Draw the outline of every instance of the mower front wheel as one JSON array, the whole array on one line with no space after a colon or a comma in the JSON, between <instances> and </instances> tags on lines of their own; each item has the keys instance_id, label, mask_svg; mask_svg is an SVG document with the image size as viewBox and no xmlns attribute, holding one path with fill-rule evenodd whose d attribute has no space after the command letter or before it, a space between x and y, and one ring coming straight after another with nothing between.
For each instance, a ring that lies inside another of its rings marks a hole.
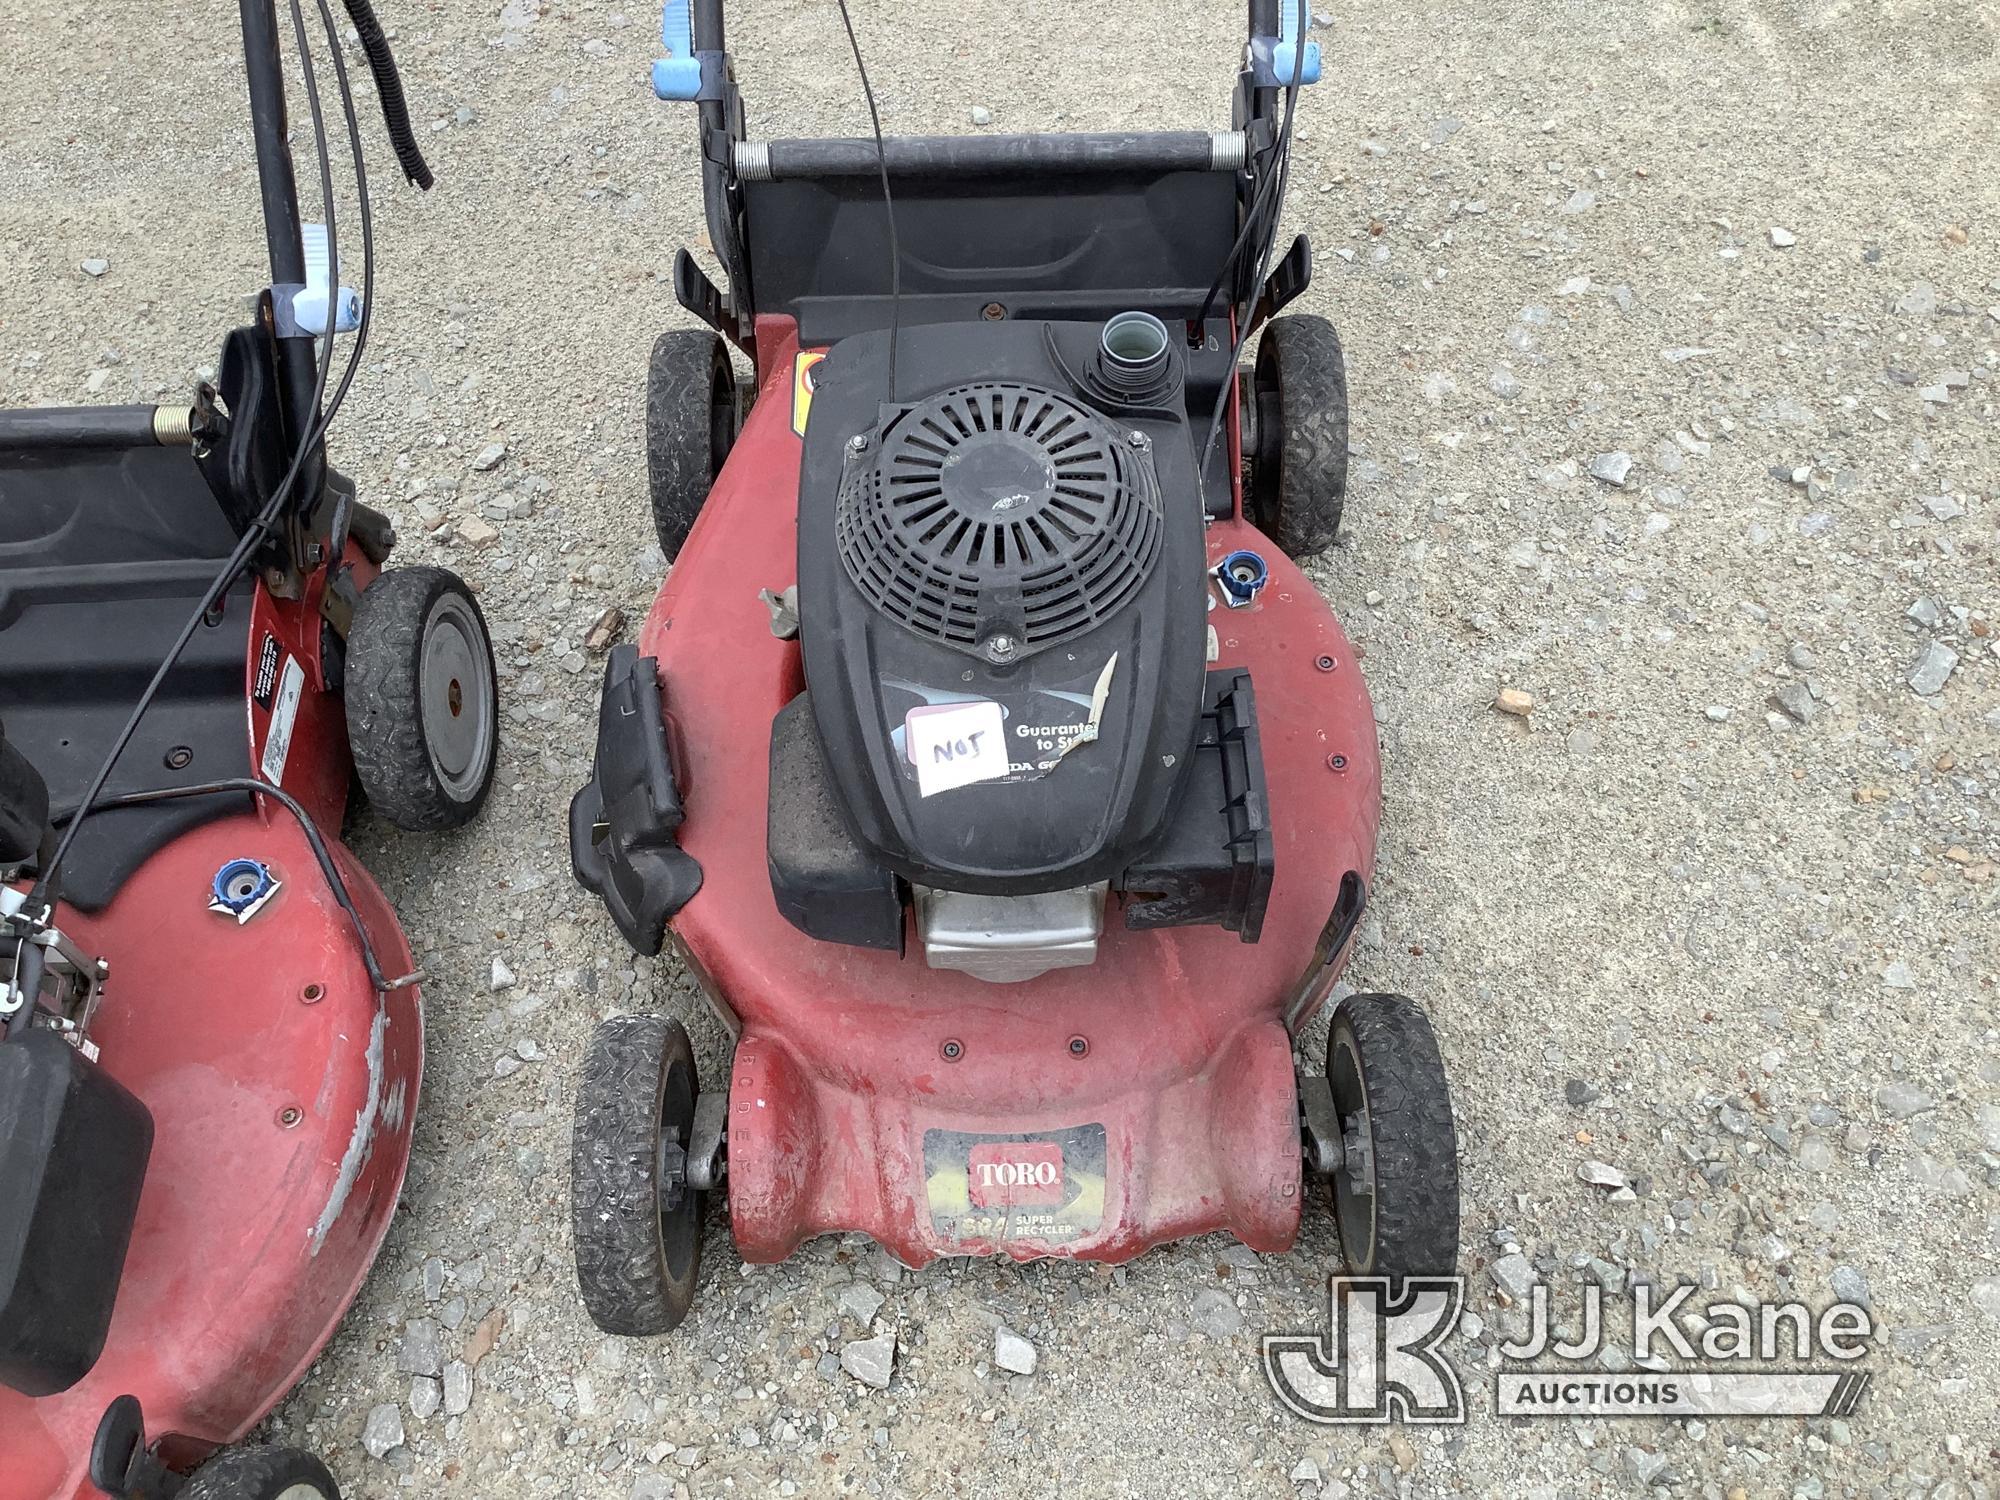
<instances>
[{"instance_id":1,"label":"mower front wheel","mask_svg":"<svg viewBox=\"0 0 2000 1500\"><path fill-rule=\"evenodd\" d=\"M739 430L735 374L724 340L709 330L676 330L661 334L653 345L647 374L646 443L650 495L659 546L671 562L688 536Z\"/></svg>"},{"instance_id":2,"label":"mower front wheel","mask_svg":"<svg viewBox=\"0 0 2000 1500\"><path fill-rule=\"evenodd\" d=\"M178 1493L179 1500L340 1500L340 1489L323 1463L315 1457L295 1448L260 1446L224 1451L205 1462Z\"/></svg>"},{"instance_id":3,"label":"mower front wheel","mask_svg":"<svg viewBox=\"0 0 2000 1500\"><path fill-rule=\"evenodd\" d=\"M1249 386L1251 417L1246 505L1251 521L1295 561L1320 554L1336 540L1343 512L1348 462L1348 403L1344 353L1336 331L1326 319L1314 315L1273 318L1263 332Z\"/></svg>"},{"instance_id":4,"label":"mower front wheel","mask_svg":"<svg viewBox=\"0 0 2000 1500\"><path fill-rule=\"evenodd\" d=\"M363 592L349 634L344 687L349 740L358 779L372 807L391 823L406 831L439 831L464 825L480 810L490 790L497 754L498 700L493 652L481 610L466 584L448 569L413 566L380 573Z\"/></svg>"},{"instance_id":5,"label":"mower front wheel","mask_svg":"<svg viewBox=\"0 0 2000 1500\"><path fill-rule=\"evenodd\" d=\"M1456 1271L1460 1214L1455 1132L1449 1086L1433 1029L1423 1011L1405 997L1392 994L1354 994L1339 1004L1331 1023L1326 1069L1342 1134L1342 1162L1333 1175L1334 1207L1340 1242L1351 1275L1357 1277L1449 1277Z\"/></svg>"},{"instance_id":6,"label":"mower front wheel","mask_svg":"<svg viewBox=\"0 0 2000 1500\"><path fill-rule=\"evenodd\" d=\"M693 1300L699 1263L704 1195L688 1183L688 1150L692 1137L698 1082L690 1040L681 1024L663 1016L617 1016L599 1026L589 1046L577 1099L573 1137L571 1203L576 1269L586 1311L603 1332L629 1336L664 1335L684 1321Z\"/></svg>"}]
</instances>

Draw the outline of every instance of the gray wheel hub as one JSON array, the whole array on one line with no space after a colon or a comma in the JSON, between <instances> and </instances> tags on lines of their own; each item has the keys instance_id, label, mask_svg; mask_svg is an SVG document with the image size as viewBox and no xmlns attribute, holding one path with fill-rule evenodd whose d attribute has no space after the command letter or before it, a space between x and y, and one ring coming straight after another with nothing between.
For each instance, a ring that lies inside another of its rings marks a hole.
<instances>
[{"instance_id":1,"label":"gray wheel hub","mask_svg":"<svg viewBox=\"0 0 2000 1500\"><path fill-rule=\"evenodd\" d=\"M492 751L494 731L492 708L494 693L489 655L478 619L464 598L448 593L437 600L425 621L420 661L419 696L426 749L438 781L457 799L475 795Z\"/></svg>"}]
</instances>

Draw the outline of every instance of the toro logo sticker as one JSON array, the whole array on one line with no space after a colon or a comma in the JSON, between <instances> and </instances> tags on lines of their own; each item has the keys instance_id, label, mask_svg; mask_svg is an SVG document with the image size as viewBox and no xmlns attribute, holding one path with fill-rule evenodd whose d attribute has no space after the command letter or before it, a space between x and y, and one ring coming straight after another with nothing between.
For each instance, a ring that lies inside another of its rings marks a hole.
<instances>
[{"instance_id":1,"label":"toro logo sticker","mask_svg":"<svg viewBox=\"0 0 2000 1500\"><path fill-rule=\"evenodd\" d=\"M1061 1145L1053 1141L1025 1141L1017 1142L986 1142L971 1146L968 1158L968 1194L971 1205L980 1208L1059 1205L1063 1200L1063 1161Z\"/></svg>"},{"instance_id":2,"label":"toro logo sticker","mask_svg":"<svg viewBox=\"0 0 2000 1500\"><path fill-rule=\"evenodd\" d=\"M988 1134L929 1128L923 1137L926 1195L934 1246L948 1254L992 1254L1005 1244L1051 1247L1073 1244L1099 1231L1105 1218L1107 1189L1107 1136L1104 1124L1094 1122L1050 1131Z\"/></svg>"}]
</instances>

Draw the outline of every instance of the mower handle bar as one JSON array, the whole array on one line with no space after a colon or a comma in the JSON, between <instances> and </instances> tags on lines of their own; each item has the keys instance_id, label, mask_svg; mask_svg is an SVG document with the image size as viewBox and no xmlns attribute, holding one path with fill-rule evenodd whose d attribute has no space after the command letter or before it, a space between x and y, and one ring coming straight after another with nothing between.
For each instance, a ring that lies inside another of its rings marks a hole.
<instances>
[{"instance_id":1,"label":"mower handle bar","mask_svg":"<svg viewBox=\"0 0 2000 1500\"><path fill-rule=\"evenodd\" d=\"M1188 131L1144 133L1039 133L1000 135L886 137L878 148L874 138L779 139L735 142L733 163L737 177L746 182L876 177L885 165L892 178L971 179L1002 176L1018 181L1024 173L1088 175L1240 170L1246 162L1247 144L1244 132L1209 133Z\"/></svg>"}]
</instances>

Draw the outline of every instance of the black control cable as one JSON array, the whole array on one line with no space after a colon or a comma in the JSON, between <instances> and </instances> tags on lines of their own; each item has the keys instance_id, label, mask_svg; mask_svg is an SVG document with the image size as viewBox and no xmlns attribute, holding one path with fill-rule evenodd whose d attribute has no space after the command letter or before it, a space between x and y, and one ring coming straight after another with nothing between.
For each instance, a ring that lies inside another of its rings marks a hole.
<instances>
[{"instance_id":1,"label":"black control cable","mask_svg":"<svg viewBox=\"0 0 2000 1500\"><path fill-rule=\"evenodd\" d=\"M895 403L897 386L896 376L900 305L900 262L890 177L886 159L886 149L876 101L849 12L847 0L838 0L839 10L859 76L871 121L880 175L890 257L890 300L888 366L888 403Z\"/></svg>"},{"instance_id":2,"label":"black control cable","mask_svg":"<svg viewBox=\"0 0 2000 1500\"><path fill-rule=\"evenodd\" d=\"M1277 163L1257 196L1261 199L1266 189L1272 193L1263 242L1246 298L1237 312L1237 335L1226 366L1222 385L1197 468L1197 475L1205 476L1226 413L1237 384L1236 368L1253 330L1251 320L1276 244L1291 163L1294 115L1302 81L1306 40L1307 0L1298 0L1298 27L1294 49L1292 75L1287 88L1284 116L1275 155ZM1252 223L1257 217L1253 200Z\"/></svg>"}]
</instances>

